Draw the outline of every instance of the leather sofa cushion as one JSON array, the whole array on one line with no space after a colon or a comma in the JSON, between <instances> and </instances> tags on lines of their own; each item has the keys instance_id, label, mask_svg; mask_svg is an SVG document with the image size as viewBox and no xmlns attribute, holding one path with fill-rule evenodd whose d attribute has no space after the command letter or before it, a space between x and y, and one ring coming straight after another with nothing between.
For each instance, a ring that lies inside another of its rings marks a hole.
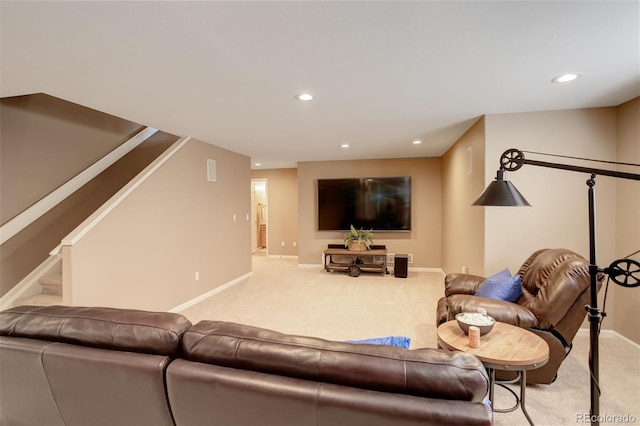
<instances>
[{"instance_id":1,"label":"leather sofa cushion","mask_svg":"<svg viewBox=\"0 0 640 426\"><path fill-rule=\"evenodd\" d=\"M181 337L192 324L182 315L164 312L150 312L126 309L73 307L63 306L21 306L0 312L0 335L62 342L98 348L172 356L179 356Z\"/></svg>"},{"instance_id":2,"label":"leather sofa cushion","mask_svg":"<svg viewBox=\"0 0 640 426\"><path fill-rule=\"evenodd\" d=\"M449 352L437 349L406 350L390 346L358 345L309 337L288 335L265 329L232 323L211 321L201 321L185 333L183 340L183 357L192 361L341 385L373 390L428 397L474 401L482 401L488 391L488 378L482 364L475 356L461 352Z\"/></svg>"}]
</instances>

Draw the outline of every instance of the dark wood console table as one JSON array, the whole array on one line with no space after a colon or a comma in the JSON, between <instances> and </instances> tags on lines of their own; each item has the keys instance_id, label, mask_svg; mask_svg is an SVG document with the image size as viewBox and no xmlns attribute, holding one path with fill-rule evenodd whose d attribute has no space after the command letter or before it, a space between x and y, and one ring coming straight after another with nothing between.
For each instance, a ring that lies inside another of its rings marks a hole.
<instances>
[{"instance_id":1,"label":"dark wood console table","mask_svg":"<svg viewBox=\"0 0 640 426\"><path fill-rule=\"evenodd\" d=\"M356 251L346 249L330 248L323 251L323 257L324 267L326 271L336 270L347 271L356 267L360 270L369 271L376 271L384 274L387 272L386 261L387 249L379 249ZM335 262L332 256L339 256L349 260L347 262ZM375 261L375 257L383 257L379 262Z\"/></svg>"}]
</instances>

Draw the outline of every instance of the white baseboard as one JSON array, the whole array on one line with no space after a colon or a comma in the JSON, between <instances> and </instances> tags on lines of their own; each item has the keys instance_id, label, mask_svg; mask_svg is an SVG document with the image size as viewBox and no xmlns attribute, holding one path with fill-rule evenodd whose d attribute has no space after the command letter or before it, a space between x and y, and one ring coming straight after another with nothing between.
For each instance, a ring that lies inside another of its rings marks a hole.
<instances>
[{"instance_id":1,"label":"white baseboard","mask_svg":"<svg viewBox=\"0 0 640 426\"><path fill-rule=\"evenodd\" d=\"M299 262L298 267L301 268L311 268L324 269L324 266L321 264L300 264Z\"/></svg>"},{"instance_id":2,"label":"white baseboard","mask_svg":"<svg viewBox=\"0 0 640 426\"><path fill-rule=\"evenodd\" d=\"M179 313L196 304L208 298L229 288L234 285L247 279L253 275L253 271L248 273L228 282L184 303L173 308L168 312Z\"/></svg>"},{"instance_id":3,"label":"white baseboard","mask_svg":"<svg viewBox=\"0 0 640 426\"><path fill-rule=\"evenodd\" d=\"M282 259L296 259L299 257L296 255L268 255L265 257L269 258Z\"/></svg>"},{"instance_id":4,"label":"white baseboard","mask_svg":"<svg viewBox=\"0 0 640 426\"><path fill-rule=\"evenodd\" d=\"M443 270L440 268L431 268L413 267L409 267L408 269L409 271L424 272L434 272L442 274L443 276L445 275Z\"/></svg>"},{"instance_id":5,"label":"white baseboard","mask_svg":"<svg viewBox=\"0 0 640 426\"><path fill-rule=\"evenodd\" d=\"M608 329L601 329L600 334L606 336L613 336L622 340L630 344L636 348L640 350L640 344L637 343L614 330ZM580 328L576 334L578 336L590 337L590 328Z\"/></svg>"}]
</instances>

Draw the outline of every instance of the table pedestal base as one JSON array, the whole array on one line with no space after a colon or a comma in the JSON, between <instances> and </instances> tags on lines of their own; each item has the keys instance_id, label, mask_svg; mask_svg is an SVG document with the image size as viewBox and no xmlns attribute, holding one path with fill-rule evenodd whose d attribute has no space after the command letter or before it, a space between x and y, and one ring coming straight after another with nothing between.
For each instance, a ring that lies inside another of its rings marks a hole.
<instances>
[{"instance_id":1,"label":"table pedestal base","mask_svg":"<svg viewBox=\"0 0 640 426\"><path fill-rule=\"evenodd\" d=\"M488 371L490 380L489 397L493 411L499 413L505 413L514 411L519 407L521 408L526 418L531 426L535 426L534 425L526 409L525 403L526 389L526 370L521 370L517 371L517 375L515 379L504 381L500 381L496 383L495 374L495 369L488 367ZM494 389L495 383L512 393L516 401L514 406L506 409L498 409L495 407L494 394ZM506 386L508 384L513 384L519 381L520 383L520 395L518 395L511 389Z\"/></svg>"}]
</instances>

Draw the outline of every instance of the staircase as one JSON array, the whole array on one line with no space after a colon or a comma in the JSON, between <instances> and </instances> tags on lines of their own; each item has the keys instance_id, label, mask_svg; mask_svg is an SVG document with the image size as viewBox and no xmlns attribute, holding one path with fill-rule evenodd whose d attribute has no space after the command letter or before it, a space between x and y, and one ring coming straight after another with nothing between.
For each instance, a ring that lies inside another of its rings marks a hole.
<instances>
[{"instance_id":1,"label":"staircase","mask_svg":"<svg viewBox=\"0 0 640 426\"><path fill-rule=\"evenodd\" d=\"M14 302L14 306L31 305L41 306L58 305L62 305L62 275L60 274L54 275L44 276L37 280L42 288L42 292L40 294L18 299Z\"/></svg>"}]
</instances>

